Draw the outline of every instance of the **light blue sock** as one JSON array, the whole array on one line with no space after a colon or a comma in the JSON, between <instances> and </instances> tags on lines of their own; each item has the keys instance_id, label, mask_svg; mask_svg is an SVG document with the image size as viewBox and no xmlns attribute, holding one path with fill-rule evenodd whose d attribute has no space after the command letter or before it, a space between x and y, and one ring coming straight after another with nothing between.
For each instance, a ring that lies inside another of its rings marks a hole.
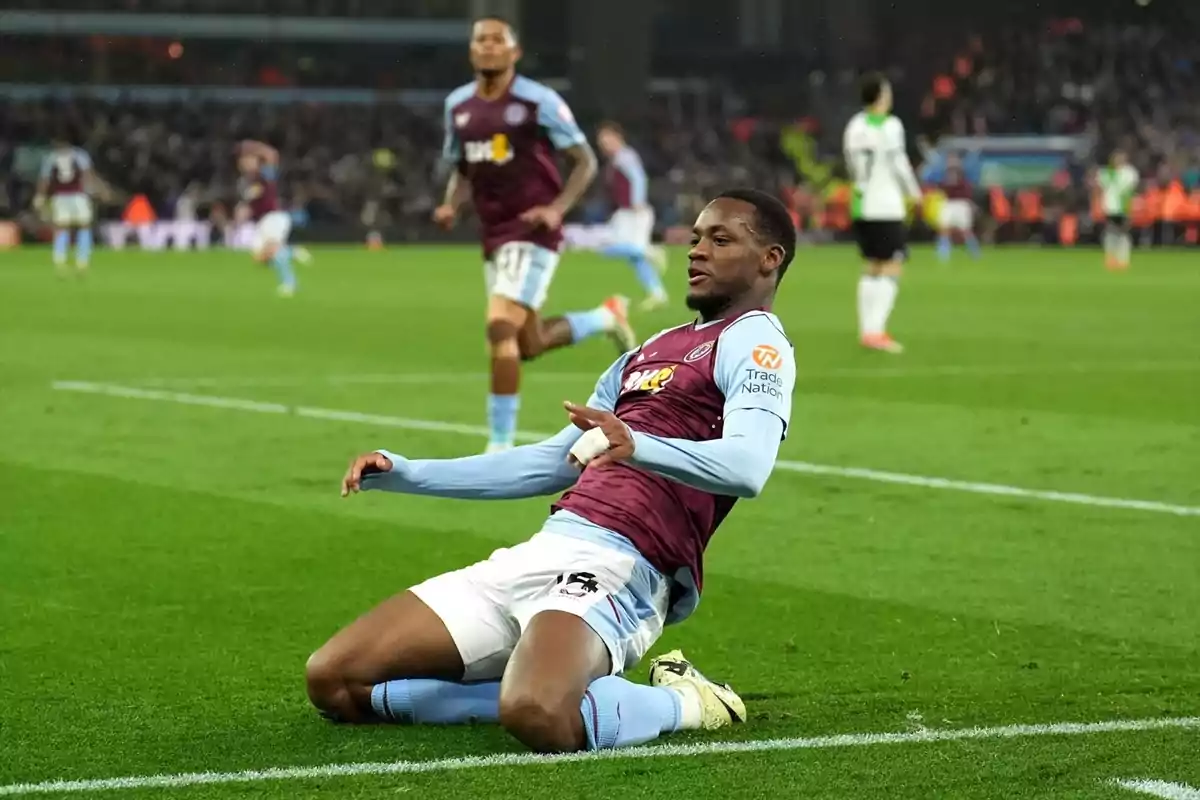
<instances>
[{"instance_id":1,"label":"light blue sock","mask_svg":"<svg viewBox=\"0 0 1200 800\"><path fill-rule=\"evenodd\" d=\"M966 245L972 258L978 259L981 255L981 250L979 241L976 235L972 233L967 233L965 236Z\"/></svg>"},{"instance_id":2,"label":"light blue sock","mask_svg":"<svg viewBox=\"0 0 1200 800\"><path fill-rule=\"evenodd\" d=\"M587 311L575 312L568 312L565 317L572 333L572 342L577 342L607 330L609 325L609 312L602 307Z\"/></svg>"},{"instance_id":3,"label":"light blue sock","mask_svg":"<svg viewBox=\"0 0 1200 800\"><path fill-rule=\"evenodd\" d=\"M520 395L503 395L489 394L488 401L488 415L490 434L490 444L513 444L520 403Z\"/></svg>"},{"instance_id":4,"label":"light blue sock","mask_svg":"<svg viewBox=\"0 0 1200 800\"><path fill-rule=\"evenodd\" d=\"M430 679L404 679L378 684L372 688L371 703L375 712L382 720L414 724L448 724L474 722L496 723L499 718L499 704L500 682L462 684Z\"/></svg>"},{"instance_id":5,"label":"light blue sock","mask_svg":"<svg viewBox=\"0 0 1200 800\"><path fill-rule=\"evenodd\" d=\"M937 242L937 255L943 262L950 259L952 246L949 234L939 234Z\"/></svg>"},{"instance_id":6,"label":"light blue sock","mask_svg":"<svg viewBox=\"0 0 1200 800\"><path fill-rule=\"evenodd\" d=\"M69 229L56 229L53 241L53 259L56 264L65 263L70 245L71 238Z\"/></svg>"},{"instance_id":7,"label":"light blue sock","mask_svg":"<svg viewBox=\"0 0 1200 800\"><path fill-rule=\"evenodd\" d=\"M588 748L592 750L617 748L638 745L654 740L662 734L679 730L682 716L681 699L678 694L668 689L635 684L617 676L606 676L590 684L580 705L587 737Z\"/></svg>"},{"instance_id":8,"label":"light blue sock","mask_svg":"<svg viewBox=\"0 0 1200 800\"><path fill-rule=\"evenodd\" d=\"M664 294L664 290L659 272L642 252L633 260L633 264L636 277L647 295L656 296Z\"/></svg>"},{"instance_id":9,"label":"light blue sock","mask_svg":"<svg viewBox=\"0 0 1200 800\"><path fill-rule=\"evenodd\" d=\"M294 289L296 285L296 281L291 262L291 248L287 246L281 246L275 253L271 261L272 266L278 277L281 285Z\"/></svg>"},{"instance_id":10,"label":"light blue sock","mask_svg":"<svg viewBox=\"0 0 1200 800\"><path fill-rule=\"evenodd\" d=\"M83 228L77 231L76 241L75 262L80 265L87 265L90 259L93 242L93 234L91 228Z\"/></svg>"}]
</instances>

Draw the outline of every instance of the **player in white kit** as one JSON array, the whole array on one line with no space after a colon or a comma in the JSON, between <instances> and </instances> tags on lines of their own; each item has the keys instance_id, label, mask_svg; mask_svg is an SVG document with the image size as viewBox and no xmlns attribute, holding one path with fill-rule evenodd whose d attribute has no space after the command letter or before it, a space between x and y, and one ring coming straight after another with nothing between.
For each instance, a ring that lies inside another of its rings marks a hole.
<instances>
[{"instance_id":1,"label":"player in white kit","mask_svg":"<svg viewBox=\"0 0 1200 800\"><path fill-rule=\"evenodd\" d=\"M54 142L51 152L44 158L34 199L34 207L41 212L49 196L51 222L54 228L53 259L56 268L61 271L65 268L71 244L72 231L75 230L75 265L81 275L89 265L93 239L91 227L93 220L92 202L88 189L93 179L91 159L86 152L64 140Z\"/></svg>"},{"instance_id":2,"label":"player in white kit","mask_svg":"<svg viewBox=\"0 0 1200 800\"><path fill-rule=\"evenodd\" d=\"M1110 269L1119 270L1128 269L1132 247L1129 216L1131 207L1140 179L1139 173L1128 161L1125 152L1117 150L1112 153L1109 166L1101 170L1097 176L1097 185L1106 219L1106 224L1103 235L1103 246L1106 266Z\"/></svg>"},{"instance_id":3,"label":"player in white kit","mask_svg":"<svg viewBox=\"0 0 1200 800\"><path fill-rule=\"evenodd\" d=\"M870 73L861 82L861 99L865 109L851 118L845 130L843 140L845 160L854 188L851 210L855 235L865 266L858 288L858 310L860 343L869 349L899 354L904 348L887 333L887 323L898 293L898 282L907 253L907 229L908 203L921 204L921 189L907 155L904 126L897 118L891 115L892 89L885 77Z\"/></svg>"}]
</instances>

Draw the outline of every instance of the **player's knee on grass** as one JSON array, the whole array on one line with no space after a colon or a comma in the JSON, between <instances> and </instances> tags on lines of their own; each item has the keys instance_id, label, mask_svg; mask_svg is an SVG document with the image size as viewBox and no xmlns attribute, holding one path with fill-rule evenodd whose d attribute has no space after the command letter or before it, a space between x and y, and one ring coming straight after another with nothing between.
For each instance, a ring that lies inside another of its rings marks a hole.
<instances>
[{"instance_id":1,"label":"player's knee on grass","mask_svg":"<svg viewBox=\"0 0 1200 800\"><path fill-rule=\"evenodd\" d=\"M581 738L580 697L555 697L550 691L527 688L501 692L500 701L500 721L502 726L520 742L535 752L544 753L557 753L572 752L584 749L586 742Z\"/></svg>"},{"instance_id":2,"label":"player's knee on grass","mask_svg":"<svg viewBox=\"0 0 1200 800\"><path fill-rule=\"evenodd\" d=\"M324 647L312 654L306 663L305 674L307 692L311 703L327 718L341 722L355 722L364 721L371 718L370 687L356 685L349 680L340 661Z\"/></svg>"}]
</instances>

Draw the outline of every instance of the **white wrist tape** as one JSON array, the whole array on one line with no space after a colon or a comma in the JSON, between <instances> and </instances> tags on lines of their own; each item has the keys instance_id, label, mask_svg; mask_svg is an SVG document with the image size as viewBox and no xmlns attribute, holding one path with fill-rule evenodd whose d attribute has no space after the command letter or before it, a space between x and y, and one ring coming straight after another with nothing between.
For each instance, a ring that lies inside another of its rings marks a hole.
<instances>
[{"instance_id":1,"label":"white wrist tape","mask_svg":"<svg viewBox=\"0 0 1200 800\"><path fill-rule=\"evenodd\" d=\"M582 435L570 449L570 453L580 465L586 465L594 458L611 448L611 444L601 428L593 428Z\"/></svg>"}]
</instances>

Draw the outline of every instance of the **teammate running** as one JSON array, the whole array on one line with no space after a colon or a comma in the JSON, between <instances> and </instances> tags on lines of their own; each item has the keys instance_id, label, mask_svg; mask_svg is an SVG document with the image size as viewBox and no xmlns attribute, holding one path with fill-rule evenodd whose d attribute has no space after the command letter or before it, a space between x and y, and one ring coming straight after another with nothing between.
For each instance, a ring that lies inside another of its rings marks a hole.
<instances>
[{"instance_id":1,"label":"teammate running","mask_svg":"<svg viewBox=\"0 0 1200 800\"><path fill-rule=\"evenodd\" d=\"M887 323L895 303L903 262L907 256L906 199L920 205L921 190L907 155L904 128L899 119L891 115L892 87L881 74L873 73L863 77L860 88L864 109L851 118L844 132L844 155L854 186L852 209L853 226L865 268L858 287L858 314L861 345L870 349L892 353L902 353L904 348L887 333Z\"/></svg>"},{"instance_id":2,"label":"teammate running","mask_svg":"<svg viewBox=\"0 0 1200 800\"><path fill-rule=\"evenodd\" d=\"M615 296L596 308L543 320L539 315L559 260L563 216L578 202L596 174L596 158L566 103L550 88L515 73L515 66L522 53L512 26L502 19L490 17L475 21L469 50L476 80L453 91L446 100L444 157L456 166L447 185L444 203L433 212L436 223L451 228L465 200L472 198L481 223L488 303L486 329L491 361L491 390L488 401L489 452L513 447L519 408L521 362L601 333L608 333L624 351L637 344L627 320L628 302ZM565 153L572 164L565 186L555 163L555 149Z\"/></svg>"},{"instance_id":3,"label":"teammate running","mask_svg":"<svg viewBox=\"0 0 1200 800\"><path fill-rule=\"evenodd\" d=\"M564 492L538 534L525 543L497 551L486 561L433 578L385 601L335 635L308 660L306 673L309 698L327 717L346 722L453 723L471 721L499 722L526 746L541 753L613 748L644 743L672 731L726 726L746 719L745 705L732 690L707 680L675 650L652 661L649 687L620 677L639 662L658 638L664 625L681 621L695 610L702 588L702 553L738 499L758 496L773 468L790 416L795 370L793 351L778 319L767 310L795 252L795 231L785 206L762 191L725 192L703 210L692 229L687 304L700 316L696 321L661 333L617 360L600 378L586 406L565 404L570 424L549 440L501 453L448 460L412 460L383 450L357 457L343 480L342 495L367 489L455 498L496 499L530 497Z\"/></svg>"},{"instance_id":4,"label":"teammate running","mask_svg":"<svg viewBox=\"0 0 1200 800\"><path fill-rule=\"evenodd\" d=\"M629 261L646 295L640 308L646 312L667 305L668 297L662 283L661 274L665 267L665 253L651 241L656 216L648 198L648 177L639 155L626 141L623 129L618 123L607 121L598 126L597 145L607 159L605 179L614 211L611 220L612 241L600 249L600 254Z\"/></svg>"},{"instance_id":5,"label":"teammate running","mask_svg":"<svg viewBox=\"0 0 1200 800\"><path fill-rule=\"evenodd\" d=\"M240 201L237 211L238 218L252 220L255 224L255 233L251 251L256 262L271 265L279 281L277 292L282 297L293 297L297 285L292 263L293 257L300 263L307 263L311 258L306 248L288 246L292 223L291 216L280 208L278 189L279 153L275 148L258 141L246 140L237 147L238 165L241 174L238 187Z\"/></svg>"}]
</instances>

